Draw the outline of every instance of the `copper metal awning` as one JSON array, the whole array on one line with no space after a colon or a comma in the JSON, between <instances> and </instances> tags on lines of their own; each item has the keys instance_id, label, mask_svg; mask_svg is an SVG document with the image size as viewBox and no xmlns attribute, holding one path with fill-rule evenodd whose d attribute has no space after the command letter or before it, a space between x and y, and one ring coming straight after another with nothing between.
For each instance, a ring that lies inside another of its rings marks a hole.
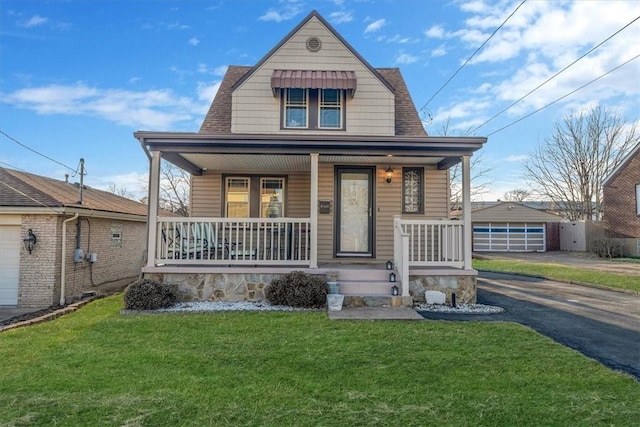
<instances>
[{"instance_id":1,"label":"copper metal awning","mask_svg":"<svg viewBox=\"0 0 640 427\"><path fill-rule=\"evenodd\" d=\"M274 70L271 79L271 85L273 90L284 88L300 88L323 89L342 89L349 90L352 96L356 89L357 83L354 71L311 70Z\"/></svg>"}]
</instances>

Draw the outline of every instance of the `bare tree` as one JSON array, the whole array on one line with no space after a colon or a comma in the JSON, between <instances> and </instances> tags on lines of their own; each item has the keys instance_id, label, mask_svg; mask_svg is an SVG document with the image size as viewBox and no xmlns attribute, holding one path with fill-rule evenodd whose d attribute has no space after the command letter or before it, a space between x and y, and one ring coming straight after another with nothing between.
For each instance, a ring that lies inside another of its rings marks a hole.
<instances>
[{"instance_id":1,"label":"bare tree","mask_svg":"<svg viewBox=\"0 0 640 427\"><path fill-rule=\"evenodd\" d=\"M160 171L160 193L159 195L161 207L176 213L182 216L189 216L190 184L190 174L184 170L162 159Z\"/></svg>"},{"instance_id":2,"label":"bare tree","mask_svg":"<svg viewBox=\"0 0 640 427\"><path fill-rule=\"evenodd\" d=\"M470 195L472 199L489 191L489 187L494 182L488 178L489 174L492 170L492 168L484 166L483 161L483 156L481 153L473 156L470 161L471 177L471 193ZM460 162L449 169L450 193L450 205L452 210L457 210L462 208L462 167ZM442 136L452 135L450 128L450 119L447 119L441 126L438 133ZM465 131L455 132L456 135L463 136L468 136L471 129Z\"/></svg>"},{"instance_id":3,"label":"bare tree","mask_svg":"<svg viewBox=\"0 0 640 427\"><path fill-rule=\"evenodd\" d=\"M601 218L602 184L603 180L623 159L630 149L640 141L640 136L636 130L636 125L623 122L621 116L610 109L598 105L586 112L574 113L564 118L562 123L556 124L552 135L539 145L523 165L525 177L535 192L553 201L564 210L569 220L588 219L597 219Z\"/></svg>"},{"instance_id":4,"label":"bare tree","mask_svg":"<svg viewBox=\"0 0 640 427\"><path fill-rule=\"evenodd\" d=\"M107 187L106 191L119 196L134 200L135 198L134 194L125 187L119 187L115 184L111 184Z\"/></svg>"},{"instance_id":5,"label":"bare tree","mask_svg":"<svg viewBox=\"0 0 640 427\"><path fill-rule=\"evenodd\" d=\"M515 189L508 192L504 193L503 197L505 201L514 202L521 202L530 197L532 193L528 190L524 189L519 188L521 189Z\"/></svg>"}]
</instances>

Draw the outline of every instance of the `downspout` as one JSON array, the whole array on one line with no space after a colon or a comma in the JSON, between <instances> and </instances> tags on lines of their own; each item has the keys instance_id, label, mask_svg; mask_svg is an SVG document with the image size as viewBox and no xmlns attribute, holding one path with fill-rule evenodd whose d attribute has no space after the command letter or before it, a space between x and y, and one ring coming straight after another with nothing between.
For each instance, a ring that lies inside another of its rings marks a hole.
<instances>
[{"instance_id":1,"label":"downspout","mask_svg":"<svg viewBox=\"0 0 640 427\"><path fill-rule=\"evenodd\" d=\"M80 213L75 213L74 216L63 221L62 230L62 248L61 271L61 278L60 301L60 305L65 305L65 296L66 274L66 229L67 223L72 221L78 219Z\"/></svg>"}]
</instances>

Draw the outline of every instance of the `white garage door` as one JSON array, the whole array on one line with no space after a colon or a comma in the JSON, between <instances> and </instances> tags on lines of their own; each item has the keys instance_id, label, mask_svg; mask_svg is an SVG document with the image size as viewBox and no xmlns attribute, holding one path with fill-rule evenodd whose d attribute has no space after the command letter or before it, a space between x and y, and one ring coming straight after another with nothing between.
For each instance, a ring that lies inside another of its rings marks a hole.
<instances>
[{"instance_id":1,"label":"white garage door","mask_svg":"<svg viewBox=\"0 0 640 427\"><path fill-rule=\"evenodd\" d=\"M546 250L546 236L544 223L473 223L473 251L517 252L532 251L542 252Z\"/></svg>"},{"instance_id":2,"label":"white garage door","mask_svg":"<svg viewBox=\"0 0 640 427\"><path fill-rule=\"evenodd\" d=\"M17 305L18 301L19 265L20 253L22 242L20 238L20 226L4 225L0 225L0 306L5 305L13 306Z\"/></svg>"}]
</instances>

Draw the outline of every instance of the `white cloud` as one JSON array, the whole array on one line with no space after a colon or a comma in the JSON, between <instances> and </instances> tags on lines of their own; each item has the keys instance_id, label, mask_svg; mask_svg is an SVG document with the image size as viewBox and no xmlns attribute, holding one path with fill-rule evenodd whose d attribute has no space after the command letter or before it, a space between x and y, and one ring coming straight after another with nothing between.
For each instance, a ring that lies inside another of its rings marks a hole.
<instances>
[{"instance_id":1,"label":"white cloud","mask_svg":"<svg viewBox=\"0 0 640 427\"><path fill-rule=\"evenodd\" d=\"M335 24L338 24L350 22L354 20L352 13L344 11L340 11L338 12L334 12L329 15L329 20Z\"/></svg>"},{"instance_id":2,"label":"white cloud","mask_svg":"<svg viewBox=\"0 0 640 427\"><path fill-rule=\"evenodd\" d=\"M414 38L408 37L403 37L398 34L395 35L385 40L389 43L408 44L410 44L419 42L419 40Z\"/></svg>"},{"instance_id":3,"label":"white cloud","mask_svg":"<svg viewBox=\"0 0 640 427\"><path fill-rule=\"evenodd\" d=\"M39 26L46 24L49 20L47 17L43 17L39 15L35 15L30 18L24 22L20 23L21 26L27 28L31 28Z\"/></svg>"},{"instance_id":4,"label":"white cloud","mask_svg":"<svg viewBox=\"0 0 640 427\"><path fill-rule=\"evenodd\" d=\"M136 200L140 200L143 197L147 196L147 192L144 190L148 185L148 174L135 172L131 172L122 174L102 176L92 176L90 184L93 188L99 189L105 191L109 191L110 186L114 186L118 189L123 189L129 192Z\"/></svg>"},{"instance_id":5,"label":"white cloud","mask_svg":"<svg viewBox=\"0 0 640 427\"><path fill-rule=\"evenodd\" d=\"M504 158L504 161L509 162L521 162L528 159L529 155L525 154L520 154L522 155L511 155Z\"/></svg>"},{"instance_id":6,"label":"white cloud","mask_svg":"<svg viewBox=\"0 0 640 427\"><path fill-rule=\"evenodd\" d=\"M293 0L288 0L290 1L285 1L283 6L278 10L273 8L269 9L266 13L259 17L258 20L267 22L271 21L276 22L280 22L292 19L302 12L302 5L297 3L297 1Z\"/></svg>"},{"instance_id":7,"label":"white cloud","mask_svg":"<svg viewBox=\"0 0 640 427\"><path fill-rule=\"evenodd\" d=\"M431 56L434 57L438 57L443 56L447 54L447 51L444 45L441 45L436 48L431 50Z\"/></svg>"},{"instance_id":8,"label":"white cloud","mask_svg":"<svg viewBox=\"0 0 640 427\"><path fill-rule=\"evenodd\" d=\"M192 46L196 46L200 43L199 39L195 38L191 38L190 40L189 38L188 44Z\"/></svg>"},{"instance_id":9,"label":"white cloud","mask_svg":"<svg viewBox=\"0 0 640 427\"><path fill-rule=\"evenodd\" d=\"M444 28L439 25L435 25L430 28L424 32L425 36L432 38L440 39L444 38L445 34Z\"/></svg>"},{"instance_id":10,"label":"white cloud","mask_svg":"<svg viewBox=\"0 0 640 427\"><path fill-rule=\"evenodd\" d=\"M386 19L379 19L367 25L364 32L366 34L376 32L380 30L386 23Z\"/></svg>"},{"instance_id":11,"label":"white cloud","mask_svg":"<svg viewBox=\"0 0 640 427\"><path fill-rule=\"evenodd\" d=\"M405 53L401 53L396 57L395 62L398 64L408 64L415 63L419 58L415 56Z\"/></svg>"},{"instance_id":12,"label":"white cloud","mask_svg":"<svg viewBox=\"0 0 640 427\"><path fill-rule=\"evenodd\" d=\"M129 91L121 89L105 89L89 86L81 81L71 85L53 85L23 89L3 94L0 101L20 108L29 109L45 115L57 114L96 117L125 126L162 130L175 130L182 123L191 123L197 116L199 119L208 106L216 89L214 85L198 85L196 92L197 99L177 95L170 89L139 91Z\"/></svg>"},{"instance_id":13,"label":"white cloud","mask_svg":"<svg viewBox=\"0 0 640 427\"><path fill-rule=\"evenodd\" d=\"M198 99L202 101L206 101L206 108L208 109L209 105L213 100L220 86L220 81L212 83L208 83L198 82L197 89Z\"/></svg>"},{"instance_id":14,"label":"white cloud","mask_svg":"<svg viewBox=\"0 0 640 427\"><path fill-rule=\"evenodd\" d=\"M228 68L228 66L224 65L225 66L221 66L214 68L213 73L215 75L220 76L224 76Z\"/></svg>"}]
</instances>

